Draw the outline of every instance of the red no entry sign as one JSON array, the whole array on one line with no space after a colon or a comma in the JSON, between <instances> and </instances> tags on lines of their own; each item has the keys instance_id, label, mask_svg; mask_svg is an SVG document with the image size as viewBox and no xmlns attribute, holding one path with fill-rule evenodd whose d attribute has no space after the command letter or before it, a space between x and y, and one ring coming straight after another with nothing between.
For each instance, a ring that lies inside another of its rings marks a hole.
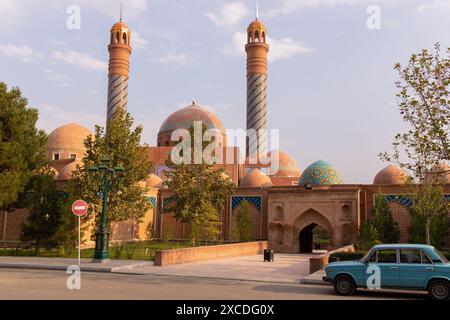
<instances>
[{"instance_id":1,"label":"red no entry sign","mask_svg":"<svg viewBox=\"0 0 450 320\"><path fill-rule=\"evenodd\" d=\"M83 216L87 213L88 209L88 205L85 201L81 200L78 200L74 202L72 206L72 212L77 216Z\"/></svg>"}]
</instances>

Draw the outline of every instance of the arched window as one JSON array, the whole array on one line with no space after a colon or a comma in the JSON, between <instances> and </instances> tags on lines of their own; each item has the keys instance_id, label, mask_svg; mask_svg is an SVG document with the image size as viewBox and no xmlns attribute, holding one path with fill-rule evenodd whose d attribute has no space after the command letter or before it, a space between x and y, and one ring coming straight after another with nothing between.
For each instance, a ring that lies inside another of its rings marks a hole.
<instances>
[{"instance_id":1,"label":"arched window","mask_svg":"<svg viewBox=\"0 0 450 320\"><path fill-rule=\"evenodd\" d=\"M248 34L248 43L252 43L253 41L252 37L252 33L250 31Z\"/></svg>"},{"instance_id":2,"label":"arched window","mask_svg":"<svg viewBox=\"0 0 450 320\"><path fill-rule=\"evenodd\" d=\"M114 33L111 33L111 37L110 41L111 45L114 41Z\"/></svg>"},{"instance_id":3,"label":"arched window","mask_svg":"<svg viewBox=\"0 0 450 320\"><path fill-rule=\"evenodd\" d=\"M265 43L266 43L266 39L265 32L262 32L262 42Z\"/></svg>"},{"instance_id":4,"label":"arched window","mask_svg":"<svg viewBox=\"0 0 450 320\"><path fill-rule=\"evenodd\" d=\"M125 33L124 32L122 36L123 42L123 44L127 44L127 34Z\"/></svg>"},{"instance_id":5,"label":"arched window","mask_svg":"<svg viewBox=\"0 0 450 320\"><path fill-rule=\"evenodd\" d=\"M276 208L275 215L275 220L279 220L280 221L284 220L284 212L282 207L281 206L277 206Z\"/></svg>"},{"instance_id":6,"label":"arched window","mask_svg":"<svg viewBox=\"0 0 450 320\"><path fill-rule=\"evenodd\" d=\"M256 31L255 34L255 42L259 42L260 38L259 40L259 31Z\"/></svg>"},{"instance_id":7,"label":"arched window","mask_svg":"<svg viewBox=\"0 0 450 320\"><path fill-rule=\"evenodd\" d=\"M342 206L342 209L343 215L346 219L347 218L351 217L351 208L349 204L346 204Z\"/></svg>"},{"instance_id":8,"label":"arched window","mask_svg":"<svg viewBox=\"0 0 450 320\"><path fill-rule=\"evenodd\" d=\"M115 42L116 44L120 42L120 36L119 32L116 32L116 37Z\"/></svg>"}]
</instances>

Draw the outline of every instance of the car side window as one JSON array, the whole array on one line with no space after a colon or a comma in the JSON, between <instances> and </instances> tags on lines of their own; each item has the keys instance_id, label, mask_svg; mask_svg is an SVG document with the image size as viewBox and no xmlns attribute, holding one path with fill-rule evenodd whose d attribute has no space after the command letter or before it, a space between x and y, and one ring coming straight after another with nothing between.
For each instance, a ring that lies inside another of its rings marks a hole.
<instances>
[{"instance_id":1,"label":"car side window","mask_svg":"<svg viewBox=\"0 0 450 320\"><path fill-rule=\"evenodd\" d=\"M377 262L380 263L397 263L397 251L395 250L379 250L378 253L378 258Z\"/></svg>"},{"instance_id":2,"label":"car side window","mask_svg":"<svg viewBox=\"0 0 450 320\"><path fill-rule=\"evenodd\" d=\"M376 263L377 261L377 251L374 251L370 257L369 256L368 262L371 263Z\"/></svg>"},{"instance_id":3,"label":"car side window","mask_svg":"<svg viewBox=\"0 0 450 320\"><path fill-rule=\"evenodd\" d=\"M426 253L423 251L421 251L422 260L422 264L433 264L433 263Z\"/></svg>"},{"instance_id":4,"label":"car side window","mask_svg":"<svg viewBox=\"0 0 450 320\"><path fill-rule=\"evenodd\" d=\"M400 263L409 264L421 264L422 262L422 254L421 250L407 249L406 250L402 249L401 251L400 249Z\"/></svg>"}]
</instances>

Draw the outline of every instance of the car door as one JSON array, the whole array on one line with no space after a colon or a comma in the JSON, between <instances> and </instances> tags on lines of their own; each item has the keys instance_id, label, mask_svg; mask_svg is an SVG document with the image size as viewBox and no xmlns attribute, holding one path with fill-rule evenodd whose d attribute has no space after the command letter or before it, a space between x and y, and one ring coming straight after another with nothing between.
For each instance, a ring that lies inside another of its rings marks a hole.
<instances>
[{"instance_id":1,"label":"car door","mask_svg":"<svg viewBox=\"0 0 450 320\"><path fill-rule=\"evenodd\" d=\"M380 282L381 288L398 287L399 283L399 267L397 253L397 249L379 249L373 252L375 253L368 260L367 268L368 268L372 265L378 266L380 271ZM365 279L367 284L368 278L374 273L367 273L367 269L366 270Z\"/></svg>"},{"instance_id":2,"label":"car door","mask_svg":"<svg viewBox=\"0 0 450 320\"><path fill-rule=\"evenodd\" d=\"M434 266L431 260L428 256L423 250L417 249L401 249L400 252L399 277L399 286L406 288L425 288L425 286L428 281L428 279L434 275Z\"/></svg>"}]
</instances>

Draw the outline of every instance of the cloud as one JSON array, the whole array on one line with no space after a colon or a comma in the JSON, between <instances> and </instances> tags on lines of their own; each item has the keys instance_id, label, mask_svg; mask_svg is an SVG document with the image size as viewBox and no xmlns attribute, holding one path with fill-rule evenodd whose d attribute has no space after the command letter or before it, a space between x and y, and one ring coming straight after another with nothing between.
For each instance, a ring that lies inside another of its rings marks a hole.
<instances>
[{"instance_id":1,"label":"cloud","mask_svg":"<svg viewBox=\"0 0 450 320\"><path fill-rule=\"evenodd\" d=\"M24 21L23 17L25 13L25 8L21 2L16 0L0 0L0 26L10 27L11 26L15 26L19 24Z\"/></svg>"},{"instance_id":2,"label":"cloud","mask_svg":"<svg viewBox=\"0 0 450 320\"><path fill-rule=\"evenodd\" d=\"M288 59L296 55L308 53L313 51L312 49L306 46L303 42L294 40L290 38L275 39L268 37L267 40L270 47L269 56L269 60L273 62L277 60ZM230 42L224 45L222 49L223 53L227 55L234 56L245 56L245 51L244 49L247 39L246 33L236 32L233 36Z\"/></svg>"},{"instance_id":3,"label":"cloud","mask_svg":"<svg viewBox=\"0 0 450 320\"><path fill-rule=\"evenodd\" d=\"M204 14L219 27L224 27L228 28L236 25L244 18L249 14L247 7L243 3L237 2L226 4L220 9L220 14L216 14L209 12Z\"/></svg>"},{"instance_id":4,"label":"cloud","mask_svg":"<svg viewBox=\"0 0 450 320\"><path fill-rule=\"evenodd\" d=\"M103 61L96 59L92 57L88 54L74 51L62 52L58 51L54 51L52 55L53 59L64 62L68 64L77 66L89 70L107 72L107 64Z\"/></svg>"},{"instance_id":5,"label":"cloud","mask_svg":"<svg viewBox=\"0 0 450 320\"><path fill-rule=\"evenodd\" d=\"M432 12L439 13L446 13L450 12L450 0L436 0L432 3L425 4L417 6L417 11L420 13Z\"/></svg>"},{"instance_id":6,"label":"cloud","mask_svg":"<svg viewBox=\"0 0 450 320\"><path fill-rule=\"evenodd\" d=\"M63 0L65 1L57 0L53 0L55 5L65 10L67 6L72 4L79 5L82 13L84 8L92 9L113 19L118 20L120 16L120 8L121 0ZM148 0L127 0L123 2L123 17L125 21L135 19L141 17L143 13L145 13L148 7Z\"/></svg>"},{"instance_id":7,"label":"cloud","mask_svg":"<svg viewBox=\"0 0 450 320\"><path fill-rule=\"evenodd\" d=\"M32 48L31 47L26 45L24 46L18 46L7 44L9 45L0 45L0 53L9 57L16 58L21 60L25 62L32 62L42 58L43 56L41 53L37 52Z\"/></svg>"},{"instance_id":8,"label":"cloud","mask_svg":"<svg viewBox=\"0 0 450 320\"><path fill-rule=\"evenodd\" d=\"M43 104L36 107L39 112L39 118L37 126L45 130L49 133L56 128L63 125L74 122L76 118L76 122L93 130L96 124L103 125L105 121L105 116L99 114L80 112L72 112L68 110L64 110L58 107L48 104Z\"/></svg>"},{"instance_id":9,"label":"cloud","mask_svg":"<svg viewBox=\"0 0 450 320\"><path fill-rule=\"evenodd\" d=\"M188 61L189 59L188 55L181 52L171 51L167 53L161 58L157 60L160 61L158 62L165 63L182 64Z\"/></svg>"},{"instance_id":10,"label":"cloud","mask_svg":"<svg viewBox=\"0 0 450 320\"><path fill-rule=\"evenodd\" d=\"M133 48L134 49L139 50L144 48L147 47L148 43L148 41L141 36L138 32L132 32L131 40L131 44Z\"/></svg>"},{"instance_id":11,"label":"cloud","mask_svg":"<svg viewBox=\"0 0 450 320\"><path fill-rule=\"evenodd\" d=\"M281 13L290 13L302 8L330 7L333 7L341 5L349 5L368 4L372 4L373 0L282 0L282 4L281 8L273 10L274 11L269 12L268 16L275 16ZM377 0L377 3L397 2L400 0Z\"/></svg>"},{"instance_id":12,"label":"cloud","mask_svg":"<svg viewBox=\"0 0 450 320\"><path fill-rule=\"evenodd\" d=\"M51 81L58 81L58 82L69 79L69 76L67 75L58 73L53 70L49 69L43 69L43 71L47 79Z\"/></svg>"}]
</instances>

